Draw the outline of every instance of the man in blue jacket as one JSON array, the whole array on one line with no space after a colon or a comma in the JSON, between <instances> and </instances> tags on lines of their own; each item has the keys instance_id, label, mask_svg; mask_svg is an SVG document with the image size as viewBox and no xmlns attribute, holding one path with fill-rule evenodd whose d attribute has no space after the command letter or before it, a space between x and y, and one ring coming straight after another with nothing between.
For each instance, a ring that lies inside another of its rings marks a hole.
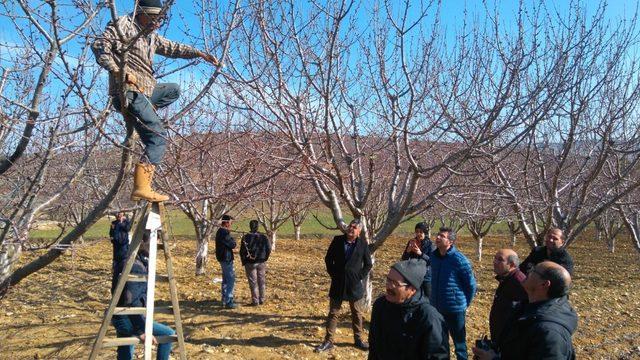
<instances>
[{"instance_id":1,"label":"man in blue jacket","mask_svg":"<svg viewBox=\"0 0 640 360\"><path fill-rule=\"evenodd\" d=\"M234 259L233 249L236 247L236 240L231 236L230 231L231 223L233 219L230 215L224 214L221 219L221 225L216 234L215 243L216 258L220 264L222 272L222 279L221 290L223 307L231 309L236 308L233 295L235 282Z\"/></svg>"},{"instance_id":2,"label":"man in blue jacket","mask_svg":"<svg viewBox=\"0 0 640 360\"><path fill-rule=\"evenodd\" d=\"M476 292L476 281L469 261L454 245L456 238L456 233L451 228L441 227L435 241L437 249L431 255L432 279L432 292L430 297L431 303L442 315L454 343L457 360L467 359L466 333L465 320L466 310L469 306Z\"/></svg>"}]
</instances>

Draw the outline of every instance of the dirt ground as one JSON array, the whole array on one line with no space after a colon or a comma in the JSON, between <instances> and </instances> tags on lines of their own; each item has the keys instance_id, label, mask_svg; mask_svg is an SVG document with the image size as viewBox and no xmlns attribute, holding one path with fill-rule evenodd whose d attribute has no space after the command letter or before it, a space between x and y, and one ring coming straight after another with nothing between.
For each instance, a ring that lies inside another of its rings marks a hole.
<instances>
[{"instance_id":1,"label":"dirt ground","mask_svg":"<svg viewBox=\"0 0 640 360\"><path fill-rule=\"evenodd\" d=\"M174 252L183 320L186 336L188 359L364 359L367 355L353 347L347 306L338 331L337 348L328 354L314 354L313 349L324 337L323 325L328 306L329 281L324 270L323 257L330 239L279 240L268 264L268 302L260 307L241 306L234 310L221 309L220 301L220 284L212 281L220 276L220 269L212 253L207 276L194 276L194 240L177 240ZM80 247L72 254L66 254L51 266L23 281L0 301L0 359L78 359L87 357L109 299L111 244L106 240ZM576 262L574 284L570 299L579 315L579 327L574 339L578 359L640 359L640 271L637 253L629 246L621 243L615 254L608 253L604 245L580 240L569 249ZM490 238L485 241L485 254L481 263L474 259L474 242L464 237L459 240L459 247L472 260L479 285L478 294L468 312L467 321L468 343L488 332L488 314L496 282L492 275L492 256L496 249L507 244L507 238ZM406 238L390 238L375 256L374 294L382 294L384 287L384 279L389 265L398 258ZM242 305L251 301L243 269L237 261L236 299ZM160 287L157 292L158 303L168 303L168 289ZM102 351L101 359L115 359L115 349ZM529 253L522 242L515 249L521 254ZM111 328L107 336L115 336Z\"/></svg>"}]
</instances>

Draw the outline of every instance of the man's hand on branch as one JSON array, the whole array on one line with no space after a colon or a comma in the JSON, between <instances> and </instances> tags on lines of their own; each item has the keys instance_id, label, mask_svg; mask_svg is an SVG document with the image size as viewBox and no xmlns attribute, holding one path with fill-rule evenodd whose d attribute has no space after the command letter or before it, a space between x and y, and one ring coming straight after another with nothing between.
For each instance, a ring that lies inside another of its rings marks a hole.
<instances>
[{"instance_id":1,"label":"man's hand on branch","mask_svg":"<svg viewBox=\"0 0 640 360\"><path fill-rule=\"evenodd\" d=\"M222 67L223 65L216 57L210 54L205 53L201 51L200 50L199 55L201 58L217 67Z\"/></svg>"}]
</instances>

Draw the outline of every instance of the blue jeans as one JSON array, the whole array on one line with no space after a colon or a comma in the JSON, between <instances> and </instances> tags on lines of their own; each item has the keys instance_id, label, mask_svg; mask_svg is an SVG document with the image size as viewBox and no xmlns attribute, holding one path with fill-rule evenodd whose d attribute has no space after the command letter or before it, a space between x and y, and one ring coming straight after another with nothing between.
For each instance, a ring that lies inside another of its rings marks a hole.
<instances>
[{"instance_id":1,"label":"blue jeans","mask_svg":"<svg viewBox=\"0 0 640 360\"><path fill-rule=\"evenodd\" d=\"M116 329L117 337L129 337L133 336L133 324L127 315L114 315L112 319L112 324ZM120 346L117 350L117 360L133 360L134 348L133 344L128 346ZM171 335L175 334L174 330L167 326L154 321L153 326L153 335L156 336ZM172 345L171 343L158 344L157 356L156 359L161 360L168 360Z\"/></svg>"},{"instance_id":2,"label":"blue jeans","mask_svg":"<svg viewBox=\"0 0 640 360\"><path fill-rule=\"evenodd\" d=\"M150 99L144 94L132 91L127 92L128 107L127 110L138 119L133 126L138 133L141 140L145 147L145 155L150 163L156 165L160 164L166 149L166 132L161 119L157 114L156 109L166 107L178 99L180 95L179 85L172 83L159 83L154 89ZM115 110L121 111L120 99L117 96L112 99Z\"/></svg>"},{"instance_id":3,"label":"blue jeans","mask_svg":"<svg viewBox=\"0 0 640 360\"><path fill-rule=\"evenodd\" d=\"M450 335L453 340L455 349L456 358L459 360L467 360L466 330L465 325L465 318L466 312L458 312L442 314Z\"/></svg>"},{"instance_id":4,"label":"blue jeans","mask_svg":"<svg viewBox=\"0 0 640 360\"><path fill-rule=\"evenodd\" d=\"M233 295L235 283L235 273L233 263L233 261L225 261L220 263L222 271L222 280L221 289L223 306L224 305L232 304L234 299Z\"/></svg>"}]
</instances>

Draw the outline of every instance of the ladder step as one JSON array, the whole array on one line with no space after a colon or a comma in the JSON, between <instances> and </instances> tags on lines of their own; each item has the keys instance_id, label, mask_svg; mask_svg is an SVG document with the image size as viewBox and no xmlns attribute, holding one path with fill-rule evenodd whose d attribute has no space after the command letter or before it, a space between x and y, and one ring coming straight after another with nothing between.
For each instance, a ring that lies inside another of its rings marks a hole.
<instances>
[{"instance_id":1,"label":"ladder step","mask_svg":"<svg viewBox=\"0 0 640 360\"><path fill-rule=\"evenodd\" d=\"M113 315L146 315L146 307L116 307L114 310ZM173 314L173 310L171 306L154 307L154 313L169 314Z\"/></svg>"},{"instance_id":2,"label":"ladder step","mask_svg":"<svg viewBox=\"0 0 640 360\"><path fill-rule=\"evenodd\" d=\"M141 340L137 337L123 337L119 338L106 339L104 341L103 339L102 348L133 345L142 344ZM171 335L167 336L156 336L156 339L159 344L177 342L177 335Z\"/></svg>"},{"instance_id":3,"label":"ladder step","mask_svg":"<svg viewBox=\"0 0 640 360\"><path fill-rule=\"evenodd\" d=\"M131 274L130 274L127 280L129 282L147 282L148 278L147 275ZM169 280L168 276L166 275L156 275L156 281L159 282L168 282Z\"/></svg>"}]
</instances>

